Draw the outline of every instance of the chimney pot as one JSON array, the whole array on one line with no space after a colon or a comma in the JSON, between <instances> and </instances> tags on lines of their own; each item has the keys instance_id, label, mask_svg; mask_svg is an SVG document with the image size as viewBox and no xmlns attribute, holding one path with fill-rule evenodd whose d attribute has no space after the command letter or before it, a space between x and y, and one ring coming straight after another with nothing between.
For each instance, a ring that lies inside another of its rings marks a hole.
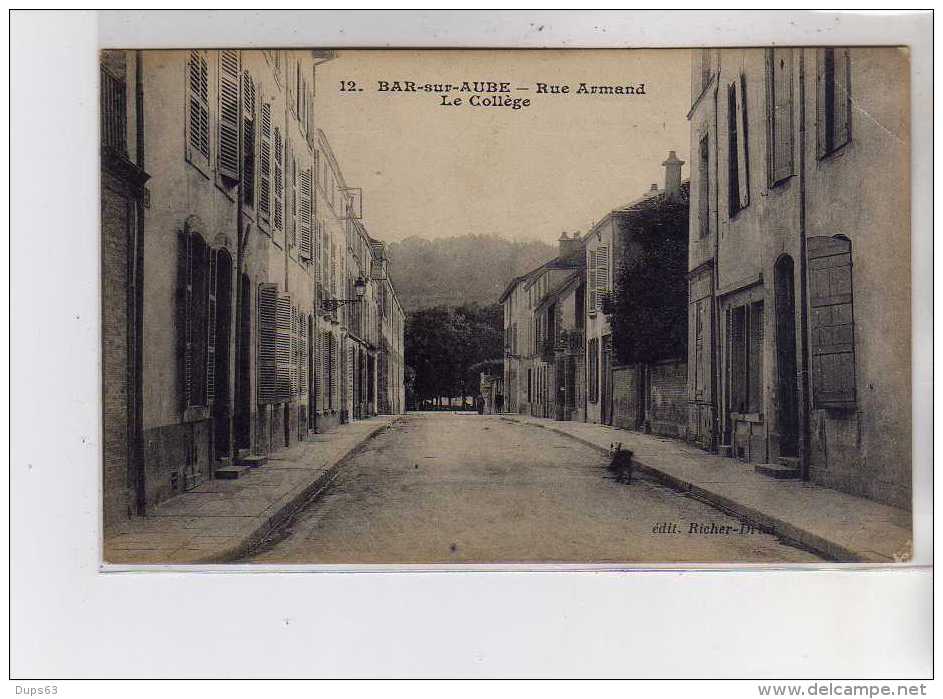
<instances>
[{"instance_id":1,"label":"chimney pot","mask_svg":"<svg viewBox=\"0 0 943 699\"><path fill-rule=\"evenodd\" d=\"M665 168L665 190L668 195L672 197L678 196L681 191L681 169L685 162L677 158L675 150L670 150L667 158L662 164Z\"/></svg>"}]
</instances>

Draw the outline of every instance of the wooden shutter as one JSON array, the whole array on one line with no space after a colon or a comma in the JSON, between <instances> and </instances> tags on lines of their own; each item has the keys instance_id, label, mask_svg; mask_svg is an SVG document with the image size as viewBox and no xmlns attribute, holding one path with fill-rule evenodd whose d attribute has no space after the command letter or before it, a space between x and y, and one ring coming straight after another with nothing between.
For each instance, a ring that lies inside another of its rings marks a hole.
<instances>
[{"instance_id":1,"label":"wooden shutter","mask_svg":"<svg viewBox=\"0 0 943 699\"><path fill-rule=\"evenodd\" d=\"M275 228L279 230L283 230L283 208L284 186L283 178L284 174L283 169L283 157L284 157L281 133L279 128L275 126L273 139L274 159L274 174L273 178L274 192L274 206L273 223Z\"/></svg>"},{"instance_id":2,"label":"wooden shutter","mask_svg":"<svg viewBox=\"0 0 943 699\"><path fill-rule=\"evenodd\" d=\"M808 242L811 301L811 343L813 363L813 399L816 407L853 407L856 401L855 357L851 244L847 239L834 237L812 237Z\"/></svg>"},{"instance_id":3,"label":"wooden shutter","mask_svg":"<svg viewBox=\"0 0 943 699\"><path fill-rule=\"evenodd\" d=\"M258 297L258 355L257 359L258 375L257 379L259 403L271 403L277 400L277 361L276 357L278 288L276 284L263 284L259 286Z\"/></svg>"},{"instance_id":4,"label":"wooden shutter","mask_svg":"<svg viewBox=\"0 0 943 699\"><path fill-rule=\"evenodd\" d=\"M181 232L178 236L178 271L177 294L177 331L179 366L180 370L179 393L181 410L187 408L190 404L192 377L191 311L192 301L192 279L191 275L192 263L191 236Z\"/></svg>"},{"instance_id":5,"label":"wooden shutter","mask_svg":"<svg viewBox=\"0 0 943 699\"><path fill-rule=\"evenodd\" d=\"M290 391L292 396L297 396L300 392L299 380L300 364L299 338L300 330L300 319L297 311L293 305L290 310L291 316L291 325L290 346L291 350L290 379Z\"/></svg>"},{"instance_id":6,"label":"wooden shutter","mask_svg":"<svg viewBox=\"0 0 943 699\"><path fill-rule=\"evenodd\" d=\"M589 274L590 278L589 283L590 294L589 309L589 313L594 313L597 305L597 273L596 250L592 248L589 252Z\"/></svg>"},{"instance_id":7,"label":"wooden shutter","mask_svg":"<svg viewBox=\"0 0 943 699\"><path fill-rule=\"evenodd\" d=\"M292 362L293 338L292 334L293 326L291 299L288 295L278 296L276 308L276 372L277 384L276 399L280 402L288 400L292 394Z\"/></svg>"},{"instance_id":8,"label":"wooden shutter","mask_svg":"<svg viewBox=\"0 0 943 699\"><path fill-rule=\"evenodd\" d=\"M289 141L288 146L289 152L288 159L291 169L290 173L291 195L291 223L290 221L291 234L290 247L297 247L298 229L298 190L297 161L294 154L293 148Z\"/></svg>"},{"instance_id":9,"label":"wooden shutter","mask_svg":"<svg viewBox=\"0 0 943 699\"><path fill-rule=\"evenodd\" d=\"M303 397L309 394L308 367L308 345L307 318L305 314L301 314L299 318L299 393Z\"/></svg>"},{"instance_id":10,"label":"wooden shutter","mask_svg":"<svg viewBox=\"0 0 943 699\"><path fill-rule=\"evenodd\" d=\"M208 248L200 235L192 234L190 246L191 251L190 276L191 280L190 309L191 374L190 391L190 406L206 406L209 288L208 281L209 271Z\"/></svg>"},{"instance_id":11,"label":"wooden shutter","mask_svg":"<svg viewBox=\"0 0 943 699\"><path fill-rule=\"evenodd\" d=\"M188 107L188 159L208 167L210 150L209 145L208 79L208 67L205 51L191 50L188 68L188 90L189 94Z\"/></svg>"},{"instance_id":12,"label":"wooden shutter","mask_svg":"<svg viewBox=\"0 0 943 699\"><path fill-rule=\"evenodd\" d=\"M271 141L272 135L271 104L262 102L260 110L260 132L259 179L259 213L263 221L269 222L271 212L271 185L270 181L272 165L272 146Z\"/></svg>"},{"instance_id":13,"label":"wooden shutter","mask_svg":"<svg viewBox=\"0 0 943 699\"><path fill-rule=\"evenodd\" d=\"M209 250L209 272L207 318L207 366L206 375L207 379L206 386L207 404L212 403L215 397L216 377L216 297L217 275L217 251Z\"/></svg>"},{"instance_id":14,"label":"wooden shutter","mask_svg":"<svg viewBox=\"0 0 943 699\"><path fill-rule=\"evenodd\" d=\"M256 144L255 133L255 88L253 80L247 71L243 73L243 109L242 113L243 135L243 199L247 206L255 208L255 188L256 184L255 171L255 148Z\"/></svg>"},{"instance_id":15,"label":"wooden shutter","mask_svg":"<svg viewBox=\"0 0 943 699\"><path fill-rule=\"evenodd\" d=\"M301 171L300 216L301 240L300 257L308 262L313 258L312 243L312 214L311 210L312 198L312 176L311 167Z\"/></svg>"},{"instance_id":16,"label":"wooden shutter","mask_svg":"<svg viewBox=\"0 0 943 699\"><path fill-rule=\"evenodd\" d=\"M816 127L818 155L823 157L850 141L851 104L850 99L850 69L849 52L847 48L826 48L817 50L816 81Z\"/></svg>"},{"instance_id":17,"label":"wooden shutter","mask_svg":"<svg viewBox=\"0 0 943 699\"><path fill-rule=\"evenodd\" d=\"M596 250L596 307L601 309L605 295L609 292L609 261L608 246L604 245L600 245Z\"/></svg>"},{"instance_id":18,"label":"wooden shutter","mask_svg":"<svg viewBox=\"0 0 943 699\"><path fill-rule=\"evenodd\" d=\"M330 384L329 388L330 394L330 404L332 408L336 408L338 396L337 386L338 370L338 342L336 336L335 338L332 333L329 337L330 357L329 374L330 372Z\"/></svg>"},{"instance_id":19,"label":"wooden shutter","mask_svg":"<svg viewBox=\"0 0 943 699\"><path fill-rule=\"evenodd\" d=\"M319 389L319 403L322 408L331 408L330 398L331 372L331 339L329 331L322 334L321 343L321 356L322 360L321 379L321 383Z\"/></svg>"},{"instance_id":20,"label":"wooden shutter","mask_svg":"<svg viewBox=\"0 0 943 699\"><path fill-rule=\"evenodd\" d=\"M239 52L232 50L223 50L219 52L218 119L218 140L217 157L219 174L233 180L239 180L239 157L238 140L240 116L239 99Z\"/></svg>"},{"instance_id":21,"label":"wooden shutter","mask_svg":"<svg viewBox=\"0 0 943 699\"><path fill-rule=\"evenodd\" d=\"M740 209L748 206L750 201L749 162L748 125L747 86L745 74L741 74L738 86L736 103L738 136L737 147L739 194Z\"/></svg>"},{"instance_id":22,"label":"wooden shutter","mask_svg":"<svg viewBox=\"0 0 943 699\"><path fill-rule=\"evenodd\" d=\"M793 131L792 70L792 49L773 49L769 51L770 63L769 67L771 135L771 185L793 175Z\"/></svg>"}]
</instances>

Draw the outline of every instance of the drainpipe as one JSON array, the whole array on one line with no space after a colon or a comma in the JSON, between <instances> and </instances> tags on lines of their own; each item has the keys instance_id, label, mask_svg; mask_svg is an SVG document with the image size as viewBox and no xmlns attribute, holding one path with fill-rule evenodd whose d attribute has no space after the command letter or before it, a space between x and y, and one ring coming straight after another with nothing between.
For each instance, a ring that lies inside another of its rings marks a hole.
<instances>
[{"instance_id":1,"label":"drainpipe","mask_svg":"<svg viewBox=\"0 0 943 699\"><path fill-rule=\"evenodd\" d=\"M238 120L237 139L238 164L236 237L235 304L231 304L233 310L230 320L230 329L235 333L234 354L230 363L230 376L225 378L229 384L229 456L235 464L236 450L234 428L234 421L236 409L236 377L240 371L240 365L242 354L242 343L241 322L243 304L247 302L243 297L243 285L241 281L248 235L248 226L243 232L244 222L243 212L244 192L244 155L243 76L240 70L237 92L239 121ZM239 392L246 391L249 387L243 386ZM250 428L250 450L252 431Z\"/></svg>"},{"instance_id":2,"label":"drainpipe","mask_svg":"<svg viewBox=\"0 0 943 699\"><path fill-rule=\"evenodd\" d=\"M805 57L806 49L800 49L799 83L800 123L799 134L800 152L799 156L800 170L799 175L800 209L799 225L800 241L800 309L801 362L800 383L800 430L799 443L800 469L803 480L810 480L810 419L811 407L810 394L808 334L808 282L806 242L806 111L805 86Z\"/></svg>"},{"instance_id":3,"label":"drainpipe","mask_svg":"<svg viewBox=\"0 0 943 699\"><path fill-rule=\"evenodd\" d=\"M133 388L132 443L132 456L135 467L135 488L136 510L139 515L144 515L146 510L146 478L144 462L143 429L143 283L144 261L143 249L144 231L144 211L143 192L139 192L136 198L136 217L134 255L134 280L132 357L133 369L132 384ZM141 172L145 168L144 145L143 88L143 52L138 49L135 53L135 89L136 163Z\"/></svg>"},{"instance_id":4,"label":"drainpipe","mask_svg":"<svg viewBox=\"0 0 943 699\"><path fill-rule=\"evenodd\" d=\"M720 235L719 214L719 155L717 147L719 140L719 112L718 102L721 56L718 51L718 64L714 76L713 96L714 112L714 121L713 125L714 137L713 151L714 155L714 175L713 179L714 209L714 256L712 268L713 284L711 330L712 345L711 352L711 395L713 406L711 452L717 452L719 443L721 402L719 392L721 383L719 375L720 369L719 355L721 347L719 327L720 323L720 313L718 292L720 287L719 280L719 239Z\"/></svg>"}]
</instances>

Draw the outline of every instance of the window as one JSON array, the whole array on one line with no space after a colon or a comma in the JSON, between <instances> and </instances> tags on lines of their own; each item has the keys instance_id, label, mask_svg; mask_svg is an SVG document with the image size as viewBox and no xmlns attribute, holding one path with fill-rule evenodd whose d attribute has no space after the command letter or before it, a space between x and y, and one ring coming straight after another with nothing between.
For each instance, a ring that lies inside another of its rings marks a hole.
<instances>
[{"instance_id":1,"label":"window","mask_svg":"<svg viewBox=\"0 0 943 699\"><path fill-rule=\"evenodd\" d=\"M277 359L277 318L278 290L276 284L260 284L258 292L257 309L258 337L257 364L257 403L272 403L277 401L278 394Z\"/></svg>"},{"instance_id":2,"label":"window","mask_svg":"<svg viewBox=\"0 0 943 699\"><path fill-rule=\"evenodd\" d=\"M233 181L237 181L239 176L239 161L238 138L240 123L239 92L239 51L223 50L218 52L219 63L218 82L218 136L217 163L219 174Z\"/></svg>"},{"instance_id":3,"label":"window","mask_svg":"<svg viewBox=\"0 0 943 699\"><path fill-rule=\"evenodd\" d=\"M710 206L709 201L710 195L709 150L708 135L704 134L699 143L698 174L698 217L700 238L706 238L710 233Z\"/></svg>"},{"instance_id":4,"label":"window","mask_svg":"<svg viewBox=\"0 0 943 699\"><path fill-rule=\"evenodd\" d=\"M609 253L607 245L601 245L596 248L594 255L594 286L595 290L594 299L594 309L601 309L604 301L609 292L610 281L609 266Z\"/></svg>"},{"instance_id":5,"label":"window","mask_svg":"<svg viewBox=\"0 0 943 699\"><path fill-rule=\"evenodd\" d=\"M709 357L706 340L708 334L710 309L709 304L710 298L702 298L695 302L694 306L695 324L695 400L703 400L706 394L709 377Z\"/></svg>"},{"instance_id":6,"label":"window","mask_svg":"<svg viewBox=\"0 0 943 699\"><path fill-rule=\"evenodd\" d=\"M255 90L254 83L248 72L243 72L243 106L242 117L243 139L243 201L250 208L255 208Z\"/></svg>"},{"instance_id":7,"label":"window","mask_svg":"<svg viewBox=\"0 0 943 699\"><path fill-rule=\"evenodd\" d=\"M527 399L529 403L533 402L533 382L532 369L528 367L527 374Z\"/></svg>"},{"instance_id":8,"label":"window","mask_svg":"<svg viewBox=\"0 0 943 699\"><path fill-rule=\"evenodd\" d=\"M729 362L729 406L731 411L742 414L762 412L762 377L764 320L763 302L755 302L731 308L729 312L728 348Z\"/></svg>"},{"instance_id":9,"label":"window","mask_svg":"<svg viewBox=\"0 0 943 699\"><path fill-rule=\"evenodd\" d=\"M811 237L808 242L808 252L810 273L811 309L812 390L815 407L854 407L856 400L855 358L851 243L847 238L837 237Z\"/></svg>"},{"instance_id":10,"label":"window","mask_svg":"<svg viewBox=\"0 0 943 699\"><path fill-rule=\"evenodd\" d=\"M188 161L204 169L204 174L208 174L210 150L209 137L208 82L208 65L206 51L198 50L191 50L188 65L188 73L187 128L188 132L186 153Z\"/></svg>"},{"instance_id":11,"label":"window","mask_svg":"<svg viewBox=\"0 0 943 699\"><path fill-rule=\"evenodd\" d=\"M281 134L279 127L275 127L273 140L274 158L273 182L274 196L274 205L273 220L274 228L280 231L283 231L283 214L284 184L283 159L284 155Z\"/></svg>"},{"instance_id":12,"label":"window","mask_svg":"<svg viewBox=\"0 0 943 699\"><path fill-rule=\"evenodd\" d=\"M588 362L589 384L589 395L588 400L594 403L598 401L599 383L599 342L598 338L591 338L588 344Z\"/></svg>"},{"instance_id":13,"label":"window","mask_svg":"<svg viewBox=\"0 0 943 699\"><path fill-rule=\"evenodd\" d=\"M821 158L837 150L850 141L851 112L849 52L847 48L826 48L817 50L817 100L816 104L818 155Z\"/></svg>"},{"instance_id":14,"label":"window","mask_svg":"<svg viewBox=\"0 0 943 699\"><path fill-rule=\"evenodd\" d=\"M302 171L300 177L300 216L301 244L300 255L303 260L309 261L313 260L312 201L312 171L310 167Z\"/></svg>"},{"instance_id":15,"label":"window","mask_svg":"<svg viewBox=\"0 0 943 699\"><path fill-rule=\"evenodd\" d=\"M710 84L711 78L711 50L708 48L701 48L697 54L697 58L699 65L700 88L698 92L699 95Z\"/></svg>"},{"instance_id":16,"label":"window","mask_svg":"<svg viewBox=\"0 0 943 699\"><path fill-rule=\"evenodd\" d=\"M768 180L770 187L793 175L793 120L792 49L767 49L768 142L769 175Z\"/></svg>"},{"instance_id":17,"label":"window","mask_svg":"<svg viewBox=\"0 0 943 699\"><path fill-rule=\"evenodd\" d=\"M731 217L735 215L749 204L749 178L747 124L746 87L745 76L741 75L739 82L731 83L728 88L728 191L729 213Z\"/></svg>"},{"instance_id":18,"label":"window","mask_svg":"<svg viewBox=\"0 0 943 699\"><path fill-rule=\"evenodd\" d=\"M213 378L208 371L209 358L213 355L211 345L215 339L211 334L211 315L215 315L215 293L210 297L211 258L210 251L199 233L181 233L178 237L178 293L177 322L181 380L180 384L181 408L208 405L214 393Z\"/></svg>"},{"instance_id":19,"label":"window","mask_svg":"<svg viewBox=\"0 0 943 699\"><path fill-rule=\"evenodd\" d=\"M271 182L272 160L272 131L271 104L262 102L260 110L259 187L259 214L262 221L269 223L271 214Z\"/></svg>"}]
</instances>

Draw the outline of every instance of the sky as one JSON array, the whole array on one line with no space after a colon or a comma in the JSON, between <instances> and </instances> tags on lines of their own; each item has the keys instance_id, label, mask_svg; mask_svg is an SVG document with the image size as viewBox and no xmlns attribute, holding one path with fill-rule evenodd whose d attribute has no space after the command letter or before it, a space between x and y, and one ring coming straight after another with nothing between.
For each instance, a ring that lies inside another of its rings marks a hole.
<instances>
[{"instance_id":1,"label":"sky","mask_svg":"<svg viewBox=\"0 0 943 699\"><path fill-rule=\"evenodd\" d=\"M585 231L609 211L642 195L653 183L664 184L662 162L672 148L682 160L689 161L690 58L688 50L573 50L372 50L338 51L335 59L317 67L316 119L333 147L348 186L363 188L364 222L373 237L390 242L417 235L428 239L475 234L491 234L511 239L553 242L564 232ZM408 81L417 83L510 82L510 98L531 99L531 106L519 109L468 105L469 93L449 92L447 99L462 98L461 106L442 106L441 93L378 91L378 81ZM592 85L644 85L645 95L576 95L580 82ZM570 94L537 94L537 82L570 86Z\"/></svg>"}]
</instances>

